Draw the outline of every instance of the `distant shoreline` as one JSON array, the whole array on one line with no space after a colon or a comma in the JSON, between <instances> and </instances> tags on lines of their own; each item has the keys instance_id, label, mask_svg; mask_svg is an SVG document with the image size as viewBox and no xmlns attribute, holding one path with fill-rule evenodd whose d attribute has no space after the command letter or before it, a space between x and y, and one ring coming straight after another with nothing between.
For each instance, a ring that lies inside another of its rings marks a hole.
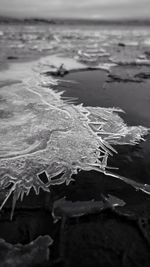
<instances>
[{"instance_id":1,"label":"distant shoreline","mask_svg":"<svg viewBox=\"0 0 150 267\"><path fill-rule=\"evenodd\" d=\"M149 26L150 24L150 19L121 19L123 20L118 19L114 19L110 20L105 19L99 20L101 19L77 19L55 18L50 19L38 18L22 18L4 17L0 16L0 24L7 24L5 23L12 24L42 24L61 25L104 25L120 25L125 26L123 25L139 26Z\"/></svg>"}]
</instances>

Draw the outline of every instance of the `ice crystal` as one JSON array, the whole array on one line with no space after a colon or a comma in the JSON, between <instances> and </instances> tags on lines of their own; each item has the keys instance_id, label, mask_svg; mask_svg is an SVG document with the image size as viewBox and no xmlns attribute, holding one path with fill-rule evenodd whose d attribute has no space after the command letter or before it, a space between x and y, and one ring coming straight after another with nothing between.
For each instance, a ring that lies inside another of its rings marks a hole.
<instances>
[{"instance_id":1,"label":"ice crystal","mask_svg":"<svg viewBox=\"0 0 150 267\"><path fill-rule=\"evenodd\" d=\"M121 144L129 144L133 145L139 142L148 133L148 129L141 126L135 127L128 127L117 113L123 111L116 108L85 107L82 105L73 105L73 99L64 99L63 94L54 90L51 86L58 83L58 81L35 72L34 71L28 79L23 79L22 83L14 84L0 88L1 113L0 128L0 189L9 189L0 207L1 209L9 197L13 192L13 209L18 198L23 199L24 194L28 195L32 187L38 195L40 188L49 192L51 185L58 185L65 182L67 186L72 179L72 175L77 173L80 170L90 171L95 170L114 177L121 179L134 187L147 193L150 193L150 187L136 182L109 171L107 164L108 156L116 152L112 145ZM45 171L47 178L47 184L41 181L39 175Z\"/></svg>"}]
</instances>

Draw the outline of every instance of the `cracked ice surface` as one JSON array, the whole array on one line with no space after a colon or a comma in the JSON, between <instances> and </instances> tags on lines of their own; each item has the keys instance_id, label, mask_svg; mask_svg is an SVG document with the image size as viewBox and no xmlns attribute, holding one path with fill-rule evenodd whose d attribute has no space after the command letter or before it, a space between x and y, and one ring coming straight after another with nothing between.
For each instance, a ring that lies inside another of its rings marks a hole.
<instances>
[{"instance_id":1,"label":"cracked ice surface","mask_svg":"<svg viewBox=\"0 0 150 267\"><path fill-rule=\"evenodd\" d=\"M117 108L85 107L81 104L75 106L71 101L63 99L63 93L58 92L53 89L53 85L59 83L59 81L42 75L42 63L40 66L40 72L31 68L25 74L20 83L13 83L0 88L1 115L0 122L0 185L1 189L6 189L11 183L12 186L1 205L1 209L12 192L14 192L14 203L20 196L22 200L24 194L28 194L33 187L37 195L41 187L44 191L49 191L51 185L58 185L64 183L69 184L73 174L75 174L80 170L95 170L120 179L136 188L150 194L149 185L143 185L129 179L107 171L107 162L108 156L116 152L112 145L117 144L128 144L133 145L144 139L142 137L148 133L148 129L142 126L128 127L121 118L118 113L123 111ZM39 174L45 171L48 180L45 184L40 180Z\"/></svg>"}]
</instances>

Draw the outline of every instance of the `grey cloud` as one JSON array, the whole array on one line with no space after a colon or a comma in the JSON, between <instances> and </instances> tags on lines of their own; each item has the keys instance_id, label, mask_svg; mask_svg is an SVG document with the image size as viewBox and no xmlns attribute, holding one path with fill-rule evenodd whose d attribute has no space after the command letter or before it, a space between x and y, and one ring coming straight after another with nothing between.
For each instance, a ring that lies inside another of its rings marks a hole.
<instances>
[{"instance_id":1,"label":"grey cloud","mask_svg":"<svg viewBox=\"0 0 150 267\"><path fill-rule=\"evenodd\" d=\"M128 18L135 17L146 17L150 16L149 14L150 6L150 0L75 0L17 0L0 0L0 14L3 15L24 16L24 17L28 16L53 17L91 17L110 18L130 17Z\"/></svg>"}]
</instances>

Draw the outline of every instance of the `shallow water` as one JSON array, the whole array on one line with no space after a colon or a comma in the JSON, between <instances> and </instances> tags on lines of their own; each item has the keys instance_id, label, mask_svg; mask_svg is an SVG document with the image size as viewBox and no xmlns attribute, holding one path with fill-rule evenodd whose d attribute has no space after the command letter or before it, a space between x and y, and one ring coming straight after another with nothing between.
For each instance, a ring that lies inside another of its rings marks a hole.
<instances>
[{"instance_id":1,"label":"shallow water","mask_svg":"<svg viewBox=\"0 0 150 267\"><path fill-rule=\"evenodd\" d=\"M111 64L115 61L127 64L127 66L119 66L109 69L111 73L120 75L121 79L128 77L128 72L133 77L135 73L145 71L149 72L147 65L148 61L139 67L131 65L136 61L138 56L147 51L146 61L149 59L149 41L150 32L148 27L135 28L121 27L77 27L55 26L51 27L44 25L4 25L0 27L3 32L0 42L1 51L0 56L1 64L0 68L7 69L0 73L0 88L6 87L10 92L18 86L18 95L21 90L21 82L34 73L29 69L34 69L37 75L37 80L31 78L31 84L27 82L26 86L34 90L37 85L39 76L45 77L39 74L50 70L51 65L57 68L63 63L68 70L76 69L76 72L71 72L63 78L59 77L63 81L58 85L54 82L53 88L61 91L65 90L64 96L76 97L77 101L75 103L79 104L83 103L84 106L113 107L122 108L126 113L119 114L128 125L141 125L146 127L150 127L150 80L146 79L140 83L136 82L124 82L108 81L108 71L101 70L89 71L85 70L89 66L98 64L102 65L106 63ZM71 182L68 187L64 184L57 186L52 186L50 194L41 190L38 197L32 188L27 198L25 195L23 203L18 199L12 223L10 220L10 214L12 206L12 195L2 210L0 225L0 237L12 243L27 243L39 236L47 234L51 236L54 240L54 244L52 247L52 258L58 258L60 254L58 252L61 245L60 228L60 223L54 224L51 214L53 204L55 200L62 198L66 195L67 200L78 201L101 200L101 194L111 194L118 197L126 202L125 207L120 211L124 213L138 215L138 219L142 216L149 217L150 205L150 197L119 180L95 171L81 171L76 175L72 175L76 182ZM72 227L76 235L72 238L70 232L67 236L69 245L66 249L66 244L63 245L67 252L67 256L72 253L74 258L79 253L79 260L82 254L84 266L88 255L91 256L91 266L93 266L93 257L95 253L94 247L96 243L102 242L101 248L103 251L103 235L98 236L99 228L108 240L110 253L110 246L114 247L115 242L112 242L112 232L115 237L119 236L119 238L126 248L126 244L120 237L119 232L121 224L120 217L118 226L113 228L112 218L108 229L101 230L107 223L102 218L97 220L97 228L95 222L95 214L92 218L84 217L82 221L79 220L64 226L69 229ZM107 165L120 168L114 171L119 174L142 183L150 184L150 136L146 136L144 141L135 146L123 145L115 147L118 153L109 158ZM47 54L52 56L48 58L43 57L42 62L35 62L34 68L28 63L11 64L9 70L7 63L33 60ZM146 259L145 255L139 248L139 244L144 247L142 242L137 243L133 237L133 247L138 247L140 253L135 253ZM121 231L125 234L128 244L131 233L126 231L131 222L123 219L128 225ZM81 244L90 244L89 249L85 252ZM135 222L136 227L133 226L132 233L136 229L138 233L142 236L137 227L137 222ZM39 96L45 90L44 86L39 88ZM117 44L124 41L126 48ZM126 258L131 258L129 254L125 251ZM34 164L31 164L31 169L36 170ZM84 71L77 71L78 68L85 68ZM76 147L74 147L71 152L75 154ZM76 265L73 259L70 266ZM83 221L87 223L88 227L86 228ZM27 175L31 177L26 167ZM46 86L47 92L51 87ZM47 100L48 96L46 94L44 100ZM51 149L46 158L51 154ZM57 58L57 54L63 56ZM60 138L60 148L62 140ZM76 248L80 249L76 253ZM92 239L89 241L90 234ZM52 54L56 53L56 57ZM84 60L85 65L82 64ZM145 245L145 239L143 241Z\"/></svg>"}]
</instances>

